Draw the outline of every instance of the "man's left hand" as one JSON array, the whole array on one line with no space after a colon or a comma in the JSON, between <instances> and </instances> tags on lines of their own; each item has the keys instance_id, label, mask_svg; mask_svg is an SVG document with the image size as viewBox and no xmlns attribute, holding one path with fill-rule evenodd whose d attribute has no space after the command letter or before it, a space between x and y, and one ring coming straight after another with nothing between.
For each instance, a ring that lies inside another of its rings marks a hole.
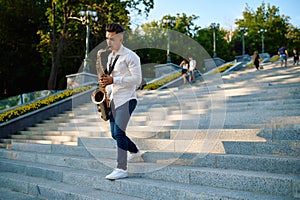
<instances>
[{"instance_id":1,"label":"man's left hand","mask_svg":"<svg viewBox=\"0 0 300 200\"><path fill-rule=\"evenodd\" d=\"M113 77L109 76L104 76L100 78L99 82L102 88L103 87L104 87L113 83Z\"/></svg>"}]
</instances>

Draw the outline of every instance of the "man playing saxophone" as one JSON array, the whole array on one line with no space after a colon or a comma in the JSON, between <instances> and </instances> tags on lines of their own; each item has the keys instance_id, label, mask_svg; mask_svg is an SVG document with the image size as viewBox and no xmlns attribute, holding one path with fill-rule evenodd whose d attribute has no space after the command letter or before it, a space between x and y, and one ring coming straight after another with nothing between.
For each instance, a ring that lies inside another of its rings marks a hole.
<instances>
[{"instance_id":1,"label":"man playing saxophone","mask_svg":"<svg viewBox=\"0 0 300 200\"><path fill-rule=\"evenodd\" d=\"M126 129L131 115L137 104L136 88L140 85L142 78L140 59L138 55L126 47L122 44L124 35L123 34L124 30L122 26L116 23L106 25L106 38L107 44L112 52L108 55L107 71L113 70L112 71L110 76L104 76L99 78L99 85L102 87L106 87L108 92L111 90L110 99L110 106L111 110L109 119L112 138L117 141L117 166L112 173L106 176L106 179L113 180L128 177L127 168L127 164L128 158L136 158L140 156L139 150L133 141L126 136ZM130 154L127 156L127 151Z\"/></svg>"}]
</instances>

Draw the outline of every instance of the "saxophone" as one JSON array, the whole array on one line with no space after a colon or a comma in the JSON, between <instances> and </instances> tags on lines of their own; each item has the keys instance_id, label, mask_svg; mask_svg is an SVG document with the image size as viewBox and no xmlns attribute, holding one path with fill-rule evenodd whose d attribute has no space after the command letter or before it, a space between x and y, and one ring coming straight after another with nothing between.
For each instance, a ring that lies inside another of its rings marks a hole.
<instances>
[{"instance_id":1,"label":"saxophone","mask_svg":"<svg viewBox=\"0 0 300 200\"><path fill-rule=\"evenodd\" d=\"M101 114L101 118L106 121L109 120L110 110L109 103L110 101L107 94L105 87L101 87L99 84L99 88L93 91L93 92L91 95L91 99L94 104L96 104L98 112L102 113ZM100 49L97 53L96 67L98 78L98 79L101 77L106 76L106 73L104 71L104 69L101 62L101 54L105 52L110 48L108 47L104 48L106 49Z\"/></svg>"}]
</instances>

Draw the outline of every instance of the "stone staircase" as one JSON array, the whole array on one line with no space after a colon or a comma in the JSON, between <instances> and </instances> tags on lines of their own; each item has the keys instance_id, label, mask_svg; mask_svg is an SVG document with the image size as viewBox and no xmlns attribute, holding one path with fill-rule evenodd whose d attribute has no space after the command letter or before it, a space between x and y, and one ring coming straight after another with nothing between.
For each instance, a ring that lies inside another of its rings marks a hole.
<instances>
[{"instance_id":1,"label":"stone staircase","mask_svg":"<svg viewBox=\"0 0 300 200\"><path fill-rule=\"evenodd\" d=\"M139 91L139 102L128 128L128 134L137 144L143 153L144 162L136 163L129 163L130 178L110 182L103 177L115 167L116 151L115 143L110 137L108 122L101 121L92 103L79 106L74 105L72 111L66 112L27 129L12 137L12 149L0 149L0 183L1 199L165 199L296 199L300 198L300 67L280 68L279 63L264 65L264 70L249 69L224 75L221 77L208 75L204 77L205 81L159 91Z\"/></svg>"}]
</instances>

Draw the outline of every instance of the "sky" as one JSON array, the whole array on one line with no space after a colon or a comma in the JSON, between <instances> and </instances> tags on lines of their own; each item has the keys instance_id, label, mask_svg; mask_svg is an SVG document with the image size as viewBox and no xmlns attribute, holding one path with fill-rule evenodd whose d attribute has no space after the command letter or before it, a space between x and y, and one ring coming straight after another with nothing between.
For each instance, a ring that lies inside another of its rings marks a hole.
<instances>
[{"instance_id":1,"label":"sky","mask_svg":"<svg viewBox=\"0 0 300 200\"><path fill-rule=\"evenodd\" d=\"M133 25L139 25L149 21L156 20L160 20L164 16L169 14L175 17L177 13L181 14L184 13L188 16L191 16L193 14L200 17L194 23L202 28L210 27L209 26L212 22L219 23L222 28L228 30L233 29L237 26L234 23L236 19L241 19L243 15L243 12L248 4L249 7L256 12L257 8L262 5L263 1L267 6L269 2L271 6L279 7L279 14L282 15L289 16L290 18L289 22L296 27L300 28L300 0L232 0L166 0L154 0L154 9L151 10L147 20L145 16L141 17L131 15L132 19Z\"/></svg>"}]
</instances>

